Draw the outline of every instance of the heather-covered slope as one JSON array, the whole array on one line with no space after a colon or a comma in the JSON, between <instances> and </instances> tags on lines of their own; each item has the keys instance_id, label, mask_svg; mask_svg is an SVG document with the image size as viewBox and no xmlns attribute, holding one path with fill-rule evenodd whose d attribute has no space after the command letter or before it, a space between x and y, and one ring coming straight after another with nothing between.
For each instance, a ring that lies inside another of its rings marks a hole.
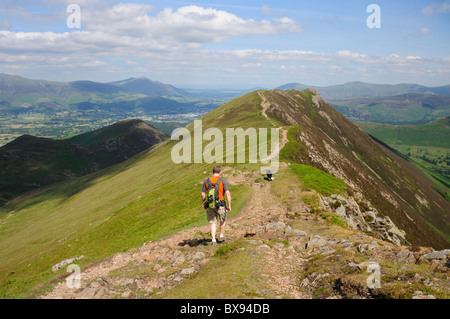
<instances>
[{"instance_id":1,"label":"heather-covered slope","mask_svg":"<svg viewBox=\"0 0 450 319\"><path fill-rule=\"evenodd\" d=\"M267 114L280 122L280 124L290 126L289 135L290 141L282 151L282 155L290 161L315 166L345 181L359 191L384 215L391 217L395 224L406 231L408 240L412 243L440 247L448 246L448 237L450 233L449 219L450 203L444 200L433 188L429 179L413 165L376 142L368 135L325 102L316 91L308 89L301 92L295 90L283 91L279 90L267 91L263 93L265 97L270 103Z\"/></svg>"}]
</instances>

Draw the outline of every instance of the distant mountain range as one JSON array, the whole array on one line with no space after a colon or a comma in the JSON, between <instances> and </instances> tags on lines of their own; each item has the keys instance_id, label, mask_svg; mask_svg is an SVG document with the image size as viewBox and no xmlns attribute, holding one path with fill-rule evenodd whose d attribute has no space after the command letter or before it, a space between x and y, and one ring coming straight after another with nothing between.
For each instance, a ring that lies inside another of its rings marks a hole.
<instances>
[{"instance_id":1,"label":"distant mountain range","mask_svg":"<svg viewBox=\"0 0 450 319\"><path fill-rule=\"evenodd\" d=\"M64 180L82 176L102 169L121 162L154 145L166 139L169 136L140 120L125 120L103 128L62 140L56 140L28 135L24 135L0 148L0 206L13 197L32 189Z\"/></svg>"},{"instance_id":2,"label":"distant mountain range","mask_svg":"<svg viewBox=\"0 0 450 319\"><path fill-rule=\"evenodd\" d=\"M159 96L180 97L187 96L188 93L171 85L156 81L149 80L148 78L142 77L137 78L131 78L124 80L120 81L110 82L109 84L128 92L153 96Z\"/></svg>"},{"instance_id":3,"label":"distant mountain range","mask_svg":"<svg viewBox=\"0 0 450 319\"><path fill-rule=\"evenodd\" d=\"M0 114L5 116L26 113L41 113L51 116L56 113L69 112L79 112L100 118L107 115L133 117L140 115L203 114L236 97L246 93L250 90L198 90L180 89L174 86L142 77L104 83L89 81L59 82L27 79L19 76L4 74L0 74ZM350 82L345 84L319 87L295 83L284 84L277 89L285 90L294 89L303 90L309 87L317 91L321 96L352 121L365 121L394 124L422 124L450 115L450 85L435 87L428 87L415 84L401 84L393 85Z\"/></svg>"},{"instance_id":4,"label":"distant mountain range","mask_svg":"<svg viewBox=\"0 0 450 319\"><path fill-rule=\"evenodd\" d=\"M0 74L0 113L16 114L26 112L51 113L72 110L84 111L94 109L119 113L127 113L166 114L204 112L218 106L206 103L202 99L201 104L188 98L188 93L167 84L150 80L146 78L131 78L126 80L108 83L102 83L90 81L59 82L40 80L31 80L19 76L4 74Z\"/></svg>"},{"instance_id":5,"label":"distant mountain range","mask_svg":"<svg viewBox=\"0 0 450 319\"><path fill-rule=\"evenodd\" d=\"M296 83L289 83L278 87L278 89L285 90L294 89L303 90L307 88L312 88L318 92L326 101L340 100L344 100L359 97L382 97L412 93L435 94L439 94L450 95L450 85L435 87L428 87L416 84L398 84L394 85L384 84L374 84L356 81L354 82L349 82L341 85L319 86L313 86Z\"/></svg>"}]
</instances>

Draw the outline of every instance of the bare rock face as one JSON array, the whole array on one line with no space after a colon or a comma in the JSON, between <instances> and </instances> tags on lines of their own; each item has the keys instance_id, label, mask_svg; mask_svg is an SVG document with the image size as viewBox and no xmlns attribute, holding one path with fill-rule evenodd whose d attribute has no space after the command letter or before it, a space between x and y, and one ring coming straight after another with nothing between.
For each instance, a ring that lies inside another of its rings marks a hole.
<instances>
[{"instance_id":1,"label":"bare rock face","mask_svg":"<svg viewBox=\"0 0 450 319\"><path fill-rule=\"evenodd\" d=\"M423 255L418 259L421 260L427 260L436 265L445 267L450 268L450 249L446 249L439 251L434 251Z\"/></svg>"},{"instance_id":2,"label":"bare rock face","mask_svg":"<svg viewBox=\"0 0 450 319\"><path fill-rule=\"evenodd\" d=\"M403 249L405 250L401 250L395 257L395 259L398 263L407 264L415 264L417 260L416 259L413 253L408 249Z\"/></svg>"},{"instance_id":3,"label":"bare rock face","mask_svg":"<svg viewBox=\"0 0 450 319\"><path fill-rule=\"evenodd\" d=\"M319 202L324 210L333 212L339 216L342 220L346 222L350 229L355 230L359 230L376 234L380 238L393 243L399 246L406 243L405 237L406 233L397 227L388 216L381 217L377 210L371 206L369 202L359 197L358 203L353 196L345 197L341 195L336 195L334 194L328 197L320 197Z\"/></svg>"}]
</instances>

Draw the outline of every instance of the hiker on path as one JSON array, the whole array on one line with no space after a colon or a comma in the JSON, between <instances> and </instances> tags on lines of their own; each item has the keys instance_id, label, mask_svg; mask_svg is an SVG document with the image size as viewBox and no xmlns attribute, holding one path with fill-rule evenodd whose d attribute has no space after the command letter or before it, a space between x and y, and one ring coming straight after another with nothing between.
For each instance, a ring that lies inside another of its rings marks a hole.
<instances>
[{"instance_id":1,"label":"hiker on path","mask_svg":"<svg viewBox=\"0 0 450 319\"><path fill-rule=\"evenodd\" d=\"M217 218L220 220L220 229L219 242L224 242L224 232L226 224L227 215L231 210L231 194L229 185L227 181L220 177L222 172L221 166L216 165L213 169L213 176L204 180L201 190L201 196L204 207L206 209L207 219L211 226L212 243L214 244L217 242L215 237L216 235ZM226 203L224 195L226 196Z\"/></svg>"}]
</instances>

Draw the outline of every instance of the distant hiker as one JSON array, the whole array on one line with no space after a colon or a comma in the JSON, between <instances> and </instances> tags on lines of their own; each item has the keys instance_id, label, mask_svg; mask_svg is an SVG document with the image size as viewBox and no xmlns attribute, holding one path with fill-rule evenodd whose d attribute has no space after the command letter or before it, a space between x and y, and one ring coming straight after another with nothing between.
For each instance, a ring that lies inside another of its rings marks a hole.
<instances>
[{"instance_id":1,"label":"distant hiker","mask_svg":"<svg viewBox=\"0 0 450 319\"><path fill-rule=\"evenodd\" d=\"M266 171L267 177L264 177L265 180L270 181L274 180L274 178L272 176L272 172L269 170Z\"/></svg>"},{"instance_id":2,"label":"distant hiker","mask_svg":"<svg viewBox=\"0 0 450 319\"><path fill-rule=\"evenodd\" d=\"M223 169L217 165L213 167L213 176L204 180L201 190L201 196L207 215L207 219L211 226L212 243L216 244L216 231L217 217L220 221L220 229L219 242L224 241L224 232L226 224L227 215L231 210L231 194L229 185L226 180L220 177ZM224 196L226 196L227 203Z\"/></svg>"}]
</instances>

